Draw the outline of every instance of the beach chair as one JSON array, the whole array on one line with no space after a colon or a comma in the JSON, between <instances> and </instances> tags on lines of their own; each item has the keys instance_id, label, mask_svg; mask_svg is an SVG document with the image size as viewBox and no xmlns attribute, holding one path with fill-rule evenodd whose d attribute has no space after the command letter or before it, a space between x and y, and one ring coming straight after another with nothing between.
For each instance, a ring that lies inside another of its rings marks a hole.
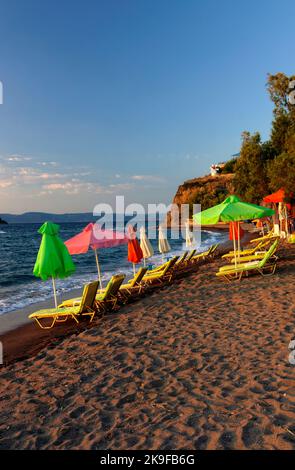
<instances>
[{"instance_id":1,"label":"beach chair","mask_svg":"<svg viewBox=\"0 0 295 470\"><path fill-rule=\"evenodd\" d=\"M179 260L176 264L175 269L175 274L180 274L184 272L190 271L196 265L192 261L193 256L195 255L196 249L193 249L185 259L180 263Z\"/></svg>"},{"instance_id":2,"label":"beach chair","mask_svg":"<svg viewBox=\"0 0 295 470\"><path fill-rule=\"evenodd\" d=\"M246 249L242 250L236 250L236 255L241 257L239 258L241 258L245 256L251 256L258 252L263 252L264 254L267 250L266 247L267 247L277 239L281 238L277 236L271 236L273 237L268 237L264 240L261 241L257 243L257 245L251 248ZM231 251L222 256L222 258L234 258L235 256L235 251Z\"/></svg>"},{"instance_id":3,"label":"beach chair","mask_svg":"<svg viewBox=\"0 0 295 470\"><path fill-rule=\"evenodd\" d=\"M222 266L216 274L216 276L224 278L229 281L236 279L241 280L242 276L244 275L248 276L248 272L259 273L263 276L270 275L274 274L276 267L276 261L270 261L273 254L276 250L280 240L276 240L271 246L262 259L258 261L252 261L247 263L239 264L236 266L230 265Z\"/></svg>"},{"instance_id":4,"label":"beach chair","mask_svg":"<svg viewBox=\"0 0 295 470\"><path fill-rule=\"evenodd\" d=\"M184 263L185 259L186 259L189 252L187 251L185 251L181 257L180 257L176 263L176 267L178 265L182 265L180 264Z\"/></svg>"},{"instance_id":5,"label":"beach chair","mask_svg":"<svg viewBox=\"0 0 295 470\"><path fill-rule=\"evenodd\" d=\"M262 250L260 251L255 251L255 254L251 255L244 255L246 256L239 255L238 258L238 263L241 264L245 263L246 262L254 261L263 259L268 250ZM271 257L271 259L273 259L278 260L278 256L276 254L277 251L279 246L279 243L278 244ZM235 259L234 258L230 260L232 264L235 263ZM278 239L278 243L279 241L280 243L280 239Z\"/></svg>"},{"instance_id":6,"label":"beach chair","mask_svg":"<svg viewBox=\"0 0 295 470\"><path fill-rule=\"evenodd\" d=\"M253 243L262 241L267 240L273 237L276 237L277 236L272 229L269 233L261 237L250 240L250 243Z\"/></svg>"},{"instance_id":7,"label":"beach chair","mask_svg":"<svg viewBox=\"0 0 295 470\"><path fill-rule=\"evenodd\" d=\"M69 317L73 319L76 323L79 323L79 319L85 316L90 316L90 321L91 323L95 314L94 304L99 282L95 281L84 286L83 294L80 300L80 302L75 305L70 306L66 307L60 307L53 309L43 309L36 312L30 314L28 318L36 321L40 328L45 329L50 329L57 323L65 322ZM51 319L51 323L48 325L44 324L43 319L46 322L47 319Z\"/></svg>"},{"instance_id":8,"label":"beach chair","mask_svg":"<svg viewBox=\"0 0 295 470\"><path fill-rule=\"evenodd\" d=\"M174 267L176 263L179 258L179 256L174 256L171 260L170 259L162 270L156 272L152 272L152 274L149 270L144 277L142 281L148 285L159 284L161 285L168 281L169 283L172 280Z\"/></svg>"},{"instance_id":9,"label":"beach chair","mask_svg":"<svg viewBox=\"0 0 295 470\"><path fill-rule=\"evenodd\" d=\"M217 244L210 246L208 250L205 251L193 256L192 261L194 262L198 262L198 261L212 258L215 253L216 250L219 245L220 244Z\"/></svg>"},{"instance_id":10,"label":"beach chair","mask_svg":"<svg viewBox=\"0 0 295 470\"><path fill-rule=\"evenodd\" d=\"M113 275L104 291L96 295L95 302L96 307L100 312L104 313L108 311L113 310L117 307L118 302L120 299L125 300L121 296L119 291L122 284L126 276L123 274L116 274L118 275Z\"/></svg>"},{"instance_id":11,"label":"beach chair","mask_svg":"<svg viewBox=\"0 0 295 470\"><path fill-rule=\"evenodd\" d=\"M122 284L120 288L120 292L125 291L131 295L134 293L132 292L140 293L144 290L144 286L142 282L141 282L146 273L147 273L148 269L147 267L141 267L137 272L134 277L125 284Z\"/></svg>"},{"instance_id":12,"label":"beach chair","mask_svg":"<svg viewBox=\"0 0 295 470\"><path fill-rule=\"evenodd\" d=\"M94 301L94 305L97 310L104 312L110 308L111 309L115 308L117 304L119 299L118 292L125 278L125 274L118 274L112 276L107 285L105 289L97 292ZM74 307L81 302L81 298L72 298L74 299L68 299L58 306L61 308L65 308Z\"/></svg>"},{"instance_id":13,"label":"beach chair","mask_svg":"<svg viewBox=\"0 0 295 470\"><path fill-rule=\"evenodd\" d=\"M124 304L125 303L129 300L138 296L146 290L146 286L144 282L142 282L144 275L147 273L148 269L147 267L141 267L137 272L133 278L129 280L126 284L122 284L119 289L118 294L118 300L122 300Z\"/></svg>"}]
</instances>

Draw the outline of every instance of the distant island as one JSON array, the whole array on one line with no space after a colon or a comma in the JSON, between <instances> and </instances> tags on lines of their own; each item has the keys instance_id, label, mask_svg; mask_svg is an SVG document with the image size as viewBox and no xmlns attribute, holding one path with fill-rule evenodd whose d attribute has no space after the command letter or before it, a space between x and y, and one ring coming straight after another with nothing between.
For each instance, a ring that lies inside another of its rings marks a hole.
<instances>
[{"instance_id":1,"label":"distant island","mask_svg":"<svg viewBox=\"0 0 295 470\"><path fill-rule=\"evenodd\" d=\"M28 212L21 214L1 214L0 223L7 223L11 224L18 223L42 223L47 220L57 223L88 222L92 222L96 220L96 219L91 212L87 213L71 213L57 214L41 212Z\"/></svg>"},{"instance_id":2,"label":"distant island","mask_svg":"<svg viewBox=\"0 0 295 470\"><path fill-rule=\"evenodd\" d=\"M0 224L7 224L7 222L0 217Z\"/></svg>"}]
</instances>

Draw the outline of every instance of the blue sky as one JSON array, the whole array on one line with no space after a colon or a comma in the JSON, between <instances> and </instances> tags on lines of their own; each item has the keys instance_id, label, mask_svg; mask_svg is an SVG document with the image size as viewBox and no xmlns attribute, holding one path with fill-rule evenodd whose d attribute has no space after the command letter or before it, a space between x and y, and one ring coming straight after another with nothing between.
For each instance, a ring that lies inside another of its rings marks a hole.
<instances>
[{"instance_id":1,"label":"blue sky","mask_svg":"<svg viewBox=\"0 0 295 470\"><path fill-rule=\"evenodd\" d=\"M239 150L241 131L260 131L265 140L268 136L272 114L272 107L265 89L267 73L285 72L292 75L295 5L293 1L265 1L131 0L58 1L54 0L2 0L0 20L0 77L4 91L4 101L0 108L0 212L19 213L32 210L59 212L91 211L97 202L113 203L116 194L123 194L128 202L150 203L159 202L169 203L177 188L184 180L208 173L210 164L227 158Z\"/></svg>"}]
</instances>

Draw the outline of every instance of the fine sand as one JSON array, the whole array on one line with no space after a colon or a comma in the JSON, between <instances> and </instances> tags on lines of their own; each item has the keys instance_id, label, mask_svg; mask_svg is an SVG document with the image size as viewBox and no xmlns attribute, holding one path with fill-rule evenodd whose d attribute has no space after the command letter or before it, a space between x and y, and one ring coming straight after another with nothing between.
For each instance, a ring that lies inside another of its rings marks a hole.
<instances>
[{"instance_id":1,"label":"fine sand","mask_svg":"<svg viewBox=\"0 0 295 470\"><path fill-rule=\"evenodd\" d=\"M295 449L295 366L288 362L290 340L295 339L294 297L295 273L295 247L282 247L277 272L273 277L252 276L240 282L226 283L214 277L221 260L200 266L197 272L122 308L117 312L96 320L90 328L86 322L77 327L70 322L67 326L58 326L50 332L43 332L31 323L1 337L6 365L0 368L0 449L268 449Z\"/></svg>"}]
</instances>

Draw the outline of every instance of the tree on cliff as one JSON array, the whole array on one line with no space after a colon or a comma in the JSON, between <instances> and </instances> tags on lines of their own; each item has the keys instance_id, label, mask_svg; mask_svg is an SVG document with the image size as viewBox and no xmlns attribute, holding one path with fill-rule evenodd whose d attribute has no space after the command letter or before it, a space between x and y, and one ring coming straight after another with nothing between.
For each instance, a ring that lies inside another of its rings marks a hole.
<instances>
[{"instance_id":1,"label":"tree on cliff","mask_svg":"<svg viewBox=\"0 0 295 470\"><path fill-rule=\"evenodd\" d=\"M242 145L239 159L238 159L235 170L234 184L235 192L241 196L246 201L255 203L259 203L263 197L268 193L268 183L267 162L274 158L275 152L270 142L261 143L261 138L259 133L255 133L252 135L248 132L244 132L242 135Z\"/></svg>"},{"instance_id":2,"label":"tree on cliff","mask_svg":"<svg viewBox=\"0 0 295 470\"><path fill-rule=\"evenodd\" d=\"M291 89L290 85L295 78L295 76L289 77L282 73L278 73L274 75L268 75L267 88L271 99L274 105L272 126L270 140L262 143L258 132L252 135L248 132L242 133L242 145L240 155L235 170L234 187L236 192L246 200L250 202L259 203L264 196L270 192L278 189L284 187L287 193L295 189L295 105L290 98Z\"/></svg>"}]
</instances>

